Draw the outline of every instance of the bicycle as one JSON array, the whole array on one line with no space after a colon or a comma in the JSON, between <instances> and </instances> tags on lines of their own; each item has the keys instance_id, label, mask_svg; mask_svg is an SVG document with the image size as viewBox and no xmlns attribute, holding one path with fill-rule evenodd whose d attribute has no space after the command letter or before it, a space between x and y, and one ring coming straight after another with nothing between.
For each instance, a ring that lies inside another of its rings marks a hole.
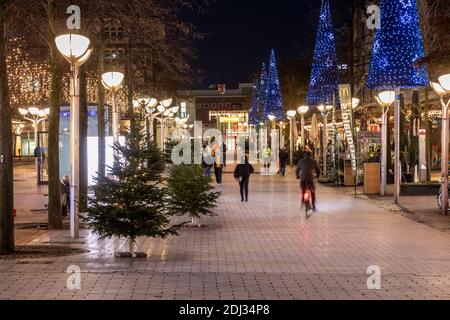
<instances>
[{"instance_id":1,"label":"bicycle","mask_svg":"<svg viewBox=\"0 0 450 320\"><path fill-rule=\"evenodd\" d=\"M305 216L308 220L311 215L309 214L313 211L312 204L312 196L310 190L308 190L302 195L303 201L303 203L305 207Z\"/></svg>"}]
</instances>

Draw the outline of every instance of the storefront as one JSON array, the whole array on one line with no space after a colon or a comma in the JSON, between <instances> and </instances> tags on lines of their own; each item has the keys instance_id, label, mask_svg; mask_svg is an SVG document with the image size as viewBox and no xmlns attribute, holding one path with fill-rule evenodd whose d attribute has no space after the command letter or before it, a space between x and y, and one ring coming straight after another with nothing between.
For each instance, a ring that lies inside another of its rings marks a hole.
<instances>
[{"instance_id":1,"label":"storefront","mask_svg":"<svg viewBox=\"0 0 450 320\"><path fill-rule=\"evenodd\" d=\"M217 128L223 135L224 141L227 147L228 152L233 152L237 151L237 147L240 139L244 139L247 140L249 135L248 118L248 112L244 111L211 111L210 116L211 120L215 120L217 124Z\"/></svg>"}]
</instances>

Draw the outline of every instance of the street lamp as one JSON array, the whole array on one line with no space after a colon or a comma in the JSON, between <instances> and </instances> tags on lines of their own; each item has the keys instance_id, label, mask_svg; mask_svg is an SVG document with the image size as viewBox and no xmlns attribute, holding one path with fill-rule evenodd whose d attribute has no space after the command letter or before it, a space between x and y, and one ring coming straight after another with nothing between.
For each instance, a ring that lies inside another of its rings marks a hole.
<instances>
[{"instance_id":1,"label":"street lamp","mask_svg":"<svg viewBox=\"0 0 450 320\"><path fill-rule=\"evenodd\" d=\"M124 74L120 72L116 72L107 72L102 75L102 83L104 87L112 93L112 123L113 139L113 143L115 144L119 143L119 113L117 109L116 102L116 93L122 85L124 78ZM117 151L114 147L114 157L118 156L117 155Z\"/></svg>"},{"instance_id":2,"label":"street lamp","mask_svg":"<svg viewBox=\"0 0 450 320\"><path fill-rule=\"evenodd\" d=\"M38 136L39 130L39 124L45 124L45 120L47 119L50 112L50 108L41 109L34 107L30 107L27 109L19 108L19 112L24 119L31 122L34 129L34 135L35 149L40 145ZM37 183L40 184L40 165L38 157L36 157L35 162L36 166L37 178Z\"/></svg>"},{"instance_id":3,"label":"street lamp","mask_svg":"<svg viewBox=\"0 0 450 320\"><path fill-rule=\"evenodd\" d=\"M136 108L140 108L139 112L141 113L141 119L142 117L144 123L143 128L143 130L146 130L147 137L152 140L153 131L153 127L150 126L148 116L146 115L149 115L153 113L156 106L159 103L157 99L146 96L141 96L134 100L133 101L133 106Z\"/></svg>"},{"instance_id":4,"label":"street lamp","mask_svg":"<svg viewBox=\"0 0 450 320\"><path fill-rule=\"evenodd\" d=\"M171 120L173 119L175 115L179 110L179 106L170 107L171 102L172 104L172 99L168 99L166 100L161 102L161 106L163 106L164 108L164 102L166 101L165 105L165 111L162 111L162 108L159 109L163 112L161 112L161 116L159 117L154 117L160 122L161 126L161 133L160 137L161 141L161 150L164 150L164 144L166 136L166 129L167 121Z\"/></svg>"},{"instance_id":5,"label":"street lamp","mask_svg":"<svg viewBox=\"0 0 450 320\"><path fill-rule=\"evenodd\" d=\"M305 126L305 115L309 112L310 108L311 107L304 105L306 106L300 106L297 110L298 112L301 116L301 143L303 148L305 147L306 143L304 128Z\"/></svg>"},{"instance_id":6,"label":"street lamp","mask_svg":"<svg viewBox=\"0 0 450 320\"><path fill-rule=\"evenodd\" d=\"M297 114L297 111L295 110L291 110L287 111L287 116L290 121L290 164L293 165L294 159L294 146L295 148L294 139L294 123L296 120L295 118Z\"/></svg>"},{"instance_id":7,"label":"street lamp","mask_svg":"<svg viewBox=\"0 0 450 320\"><path fill-rule=\"evenodd\" d=\"M272 115L268 115L268 117L267 117L270 122L272 122L274 130L275 129L277 128L276 118L277 120L276 116ZM278 143L279 143L279 147L282 147L282 131L284 124L283 122L280 122L279 126L280 130L279 138Z\"/></svg>"},{"instance_id":8,"label":"street lamp","mask_svg":"<svg viewBox=\"0 0 450 320\"><path fill-rule=\"evenodd\" d=\"M77 34L64 34L55 38L56 45L59 51L70 64L71 68L70 89L70 139L71 179L70 214L70 232L72 238L78 238L79 236L79 173L79 137L80 107L80 86L79 69L89 58L92 52L90 48L90 41L87 37Z\"/></svg>"},{"instance_id":9,"label":"street lamp","mask_svg":"<svg viewBox=\"0 0 450 320\"><path fill-rule=\"evenodd\" d=\"M449 196L448 191L448 162L449 158L448 154L449 150L449 112L450 98L446 102L444 99L450 92L450 74L446 74L446 75L439 77L439 83L431 82L431 86L439 97L442 107L442 148L441 172L442 180L442 201L441 199L443 213L447 215L448 213L448 200Z\"/></svg>"},{"instance_id":10,"label":"street lamp","mask_svg":"<svg viewBox=\"0 0 450 320\"><path fill-rule=\"evenodd\" d=\"M328 144L328 118L329 112L333 110L334 106L332 105L318 105L320 106L316 106L321 113L323 118L323 143L322 141L323 147L323 172L325 177L327 177L327 166Z\"/></svg>"},{"instance_id":11,"label":"street lamp","mask_svg":"<svg viewBox=\"0 0 450 320\"><path fill-rule=\"evenodd\" d=\"M353 110L357 108L358 107L360 103L360 99L356 98L352 98L352 108Z\"/></svg>"},{"instance_id":12,"label":"street lamp","mask_svg":"<svg viewBox=\"0 0 450 320\"><path fill-rule=\"evenodd\" d=\"M39 124L45 121L48 117L50 110L49 108L41 109L34 107L29 107L28 109L20 108L19 107L19 112L23 117L26 120L31 122L34 129L35 138L35 147L39 145L38 140Z\"/></svg>"},{"instance_id":13,"label":"street lamp","mask_svg":"<svg viewBox=\"0 0 450 320\"><path fill-rule=\"evenodd\" d=\"M153 134L154 129L153 128L155 118L161 123L161 144L163 149L164 139L164 117L169 117L173 118L173 115L179 111L179 107L177 106L170 108L174 100L171 98L160 101L154 98L141 98L141 100L138 99L137 102L138 103L145 106L145 110L150 123L149 128L150 133L151 131L151 139L155 140L154 139Z\"/></svg>"},{"instance_id":14,"label":"street lamp","mask_svg":"<svg viewBox=\"0 0 450 320\"><path fill-rule=\"evenodd\" d=\"M388 115L389 107L394 103L396 94L395 95L395 91L384 91L375 96L375 99L379 105L382 109L381 134L381 177L380 196L386 196L387 182L387 145L388 119Z\"/></svg>"}]
</instances>

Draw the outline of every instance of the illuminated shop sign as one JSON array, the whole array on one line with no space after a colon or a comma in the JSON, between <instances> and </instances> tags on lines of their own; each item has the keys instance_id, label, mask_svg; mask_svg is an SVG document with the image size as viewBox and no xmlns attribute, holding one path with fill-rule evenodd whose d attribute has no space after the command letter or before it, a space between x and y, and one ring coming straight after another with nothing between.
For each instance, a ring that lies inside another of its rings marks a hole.
<instances>
[{"instance_id":1,"label":"illuminated shop sign","mask_svg":"<svg viewBox=\"0 0 450 320\"><path fill-rule=\"evenodd\" d=\"M349 147L350 159L351 159L353 175L356 175L357 170L356 149L353 136L352 125L352 101L351 90L350 85L339 85L339 96L341 104L341 109L345 136Z\"/></svg>"}]
</instances>

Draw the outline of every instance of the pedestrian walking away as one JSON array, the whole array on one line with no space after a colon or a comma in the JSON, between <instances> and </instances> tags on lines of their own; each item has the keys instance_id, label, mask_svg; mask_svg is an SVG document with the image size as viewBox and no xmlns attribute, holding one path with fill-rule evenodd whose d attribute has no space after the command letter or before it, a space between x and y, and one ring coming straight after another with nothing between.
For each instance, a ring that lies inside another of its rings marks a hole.
<instances>
[{"instance_id":1,"label":"pedestrian walking away","mask_svg":"<svg viewBox=\"0 0 450 320\"><path fill-rule=\"evenodd\" d=\"M280 169L279 173L284 177L285 176L286 168L289 156L288 152L284 149L280 149L279 156L280 165Z\"/></svg>"},{"instance_id":2,"label":"pedestrian walking away","mask_svg":"<svg viewBox=\"0 0 450 320\"><path fill-rule=\"evenodd\" d=\"M239 182L241 198L241 201L244 202L244 199L247 203L248 202L249 190L249 185L250 177L254 172L254 167L249 163L248 158L247 156L242 159L242 160L240 164L236 166L234 173L234 178Z\"/></svg>"}]
</instances>

